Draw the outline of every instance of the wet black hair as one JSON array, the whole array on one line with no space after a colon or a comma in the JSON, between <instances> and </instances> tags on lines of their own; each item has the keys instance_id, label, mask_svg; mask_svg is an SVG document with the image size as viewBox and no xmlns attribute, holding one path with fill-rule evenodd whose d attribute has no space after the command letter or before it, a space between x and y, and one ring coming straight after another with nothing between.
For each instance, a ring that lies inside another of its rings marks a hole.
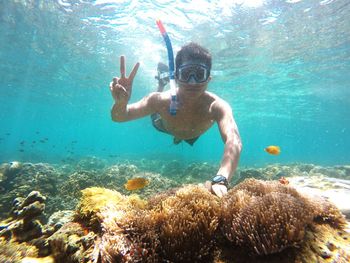
<instances>
[{"instance_id":1,"label":"wet black hair","mask_svg":"<svg viewBox=\"0 0 350 263\"><path fill-rule=\"evenodd\" d=\"M194 60L197 62L202 63L208 67L209 71L210 72L212 64L212 57L209 51L205 48L196 43L192 42L191 42L183 46L182 47L177 53L175 61L176 69L176 74L177 76L179 66L181 66L184 61L189 60Z\"/></svg>"}]
</instances>

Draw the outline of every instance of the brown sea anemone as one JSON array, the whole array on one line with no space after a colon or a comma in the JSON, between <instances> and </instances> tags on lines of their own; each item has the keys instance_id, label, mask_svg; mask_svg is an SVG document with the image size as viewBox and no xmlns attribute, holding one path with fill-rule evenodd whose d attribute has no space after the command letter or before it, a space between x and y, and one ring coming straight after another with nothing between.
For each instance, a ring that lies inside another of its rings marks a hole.
<instances>
[{"instance_id":1,"label":"brown sea anemone","mask_svg":"<svg viewBox=\"0 0 350 263\"><path fill-rule=\"evenodd\" d=\"M222 219L223 223L222 230L227 239L239 246L245 246L251 251L259 255L266 255L279 252L286 248L300 243L304 238L306 228L320 212L320 209L316 209L316 204L312 202L307 198L302 196L294 189L276 182L266 182L252 179L248 179L236 187L230 190L226 196L222 199Z\"/></svg>"},{"instance_id":2,"label":"brown sea anemone","mask_svg":"<svg viewBox=\"0 0 350 263\"><path fill-rule=\"evenodd\" d=\"M175 195L167 198L154 208L152 212L156 228L159 233L159 238L161 250L160 252L163 258L171 261L184 262L195 261L209 256L213 245L213 237L218 225L219 207L218 198L210 193L204 188L197 186L187 186L177 191Z\"/></svg>"}]
</instances>

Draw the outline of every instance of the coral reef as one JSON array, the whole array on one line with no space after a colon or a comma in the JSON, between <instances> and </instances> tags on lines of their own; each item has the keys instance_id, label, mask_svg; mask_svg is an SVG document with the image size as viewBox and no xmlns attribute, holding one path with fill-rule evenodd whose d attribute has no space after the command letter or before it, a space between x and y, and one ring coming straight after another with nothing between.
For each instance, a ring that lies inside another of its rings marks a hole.
<instances>
[{"instance_id":1,"label":"coral reef","mask_svg":"<svg viewBox=\"0 0 350 263\"><path fill-rule=\"evenodd\" d=\"M0 263L19 262L21 262L22 259L26 257L37 257L38 255L38 249L34 246L29 245L25 244L20 244L16 242L10 242L6 241L2 238L0 238Z\"/></svg>"},{"instance_id":2,"label":"coral reef","mask_svg":"<svg viewBox=\"0 0 350 263\"><path fill-rule=\"evenodd\" d=\"M80 204L77 209L75 221L66 224L49 239L56 259L63 261L79 262L83 259L94 260L99 259L103 262L217 262L260 262L262 254L268 262L308 262L299 260L304 257L313 258L349 258L347 251L350 245L347 239L349 235L343 229L345 222L341 214L334 206L324 200L312 200L299 194L295 189L277 182L266 182L250 179L232 189L221 201L200 186L188 186L149 198L147 203L136 197L128 197L114 191L100 188L84 189ZM326 236L329 237L326 246L330 252L325 249L318 249ZM310 253L308 247L313 247Z\"/></svg>"},{"instance_id":3,"label":"coral reef","mask_svg":"<svg viewBox=\"0 0 350 263\"><path fill-rule=\"evenodd\" d=\"M230 190L226 196L222 199L222 217L223 223L222 230L224 234L233 244L246 247L251 251L259 255L266 255L280 252L288 247L299 245L304 240L306 228L313 224L314 220L321 220L322 223L327 222L337 228L342 228L346 223L345 219L335 206L325 200L319 199L317 201L309 199L299 194L295 189L277 182L268 182L252 179L247 179L242 183Z\"/></svg>"},{"instance_id":4,"label":"coral reef","mask_svg":"<svg viewBox=\"0 0 350 263\"><path fill-rule=\"evenodd\" d=\"M340 166L327 167L323 167L311 164L296 163L298 164L281 165L283 164L272 164L265 167L253 169L251 168L244 169L240 169L239 176L234 176L234 183L236 184L241 182L248 178L251 178L267 180L276 180L282 177L299 177L301 176L305 178L314 177L326 177L339 178L347 180L350 180L350 166L346 165Z\"/></svg>"},{"instance_id":5,"label":"coral reef","mask_svg":"<svg viewBox=\"0 0 350 263\"><path fill-rule=\"evenodd\" d=\"M54 228L56 230L60 228L65 224L74 220L75 211L71 210L61 210L54 213L50 216L48 220L47 225Z\"/></svg>"},{"instance_id":6,"label":"coral reef","mask_svg":"<svg viewBox=\"0 0 350 263\"><path fill-rule=\"evenodd\" d=\"M26 198L17 197L12 204L12 208L10 212L10 217L0 223L0 262L20 262L25 259L33 261L30 262L38 262L40 261L35 261L36 258L43 257L41 262L53 262L53 257L46 257L51 252L45 239L48 235L52 234L52 229L43 226L39 219L42 215L44 211L46 198L36 191L32 191Z\"/></svg>"},{"instance_id":7,"label":"coral reef","mask_svg":"<svg viewBox=\"0 0 350 263\"><path fill-rule=\"evenodd\" d=\"M138 194L143 197L147 197L166 190L173 187L180 186L180 184L158 173L144 172L138 172L135 166L126 167L128 166L112 166L105 171L104 176L106 179L102 179L104 183L98 186L105 187L115 190L121 193L125 194L129 194L130 192L124 188L124 185L129 179L138 177L139 178L143 178L148 180L151 183L146 187L137 191L137 195Z\"/></svg>"},{"instance_id":8,"label":"coral reef","mask_svg":"<svg viewBox=\"0 0 350 263\"><path fill-rule=\"evenodd\" d=\"M134 262L138 260L146 260L150 262L156 262L161 259L186 262L208 258L213 250L214 242L214 236L219 220L219 200L205 189L197 186L188 186L178 190L175 194L169 195L163 200L154 201L152 206L147 206L146 202L134 196L124 196L117 192L100 188L90 188L83 190L81 202L78 206L75 221L65 225L50 238L50 243L56 256L60 260L71 260L79 258L83 255L92 259L101 258L103 262ZM88 247L81 244L82 236L86 229L95 233L95 244L87 249L89 253L81 251L82 247ZM69 255L64 258L60 258L64 254ZM71 228L71 224L78 224ZM68 236L75 237L69 240ZM72 249L75 253L69 253Z\"/></svg>"},{"instance_id":9,"label":"coral reef","mask_svg":"<svg viewBox=\"0 0 350 263\"><path fill-rule=\"evenodd\" d=\"M154 218L154 224L158 226L160 244L162 257L171 261L189 262L203 260L209 256L212 251L214 243L214 235L218 225L219 219L219 200L205 189L198 186L188 186L178 190L175 195L169 197L154 207L151 213Z\"/></svg>"},{"instance_id":10,"label":"coral reef","mask_svg":"<svg viewBox=\"0 0 350 263\"><path fill-rule=\"evenodd\" d=\"M321 167L310 164L280 165L271 165L264 168L242 170L237 178L241 183L232 188L221 200L200 186L191 185L183 186L184 182L203 182L211 176L216 167L209 164L191 164L187 166L177 162L165 163L152 161L148 171L142 171L134 164L128 163L109 166L93 157L71 166L55 167L45 164L11 163L0 165L0 186L5 192L0 198L0 212L9 211L9 218L0 223L0 262L20 262L25 259L35 263L41 260L60 262L236 262L285 262L348 262L350 257L350 234L345 231L346 220L338 208L321 196L307 194L294 187L297 177L299 184L305 183L309 186L320 186L322 192L332 187L338 191L347 187L350 168L346 166ZM151 183L145 188L135 191L139 195L132 195L123 187L127 180L136 177L143 177ZM43 212L46 205L50 203L49 220ZM269 181L244 180L245 175ZM39 193L30 190L42 190L49 195L47 200ZM290 184L281 184L278 179L285 176ZM336 180L327 176L336 174L340 177ZM147 161L140 160L142 167L147 167ZM76 206L75 210L64 210L52 213L60 209L72 209ZM171 178L175 173L177 182ZM168 172L167 177L161 176Z\"/></svg>"},{"instance_id":11,"label":"coral reef","mask_svg":"<svg viewBox=\"0 0 350 263\"><path fill-rule=\"evenodd\" d=\"M89 259L95 262L99 257L104 262L133 262L140 256L133 252L140 250L141 248L135 240L136 233L133 224L144 217L138 216L146 206L146 202L135 196L125 196L115 191L96 187L82 190L82 197L77 209L75 217L75 222L70 222L66 224L53 235L49 239L55 258L59 261L81 262L85 259ZM131 228L133 233L129 234ZM146 233L146 228L142 230Z\"/></svg>"},{"instance_id":12,"label":"coral reef","mask_svg":"<svg viewBox=\"0 0 350 263\"><path fill-rule=\"evenodd\" d=\"M146 202L140 199L136 196L130 196L128 197L124 196L118 192L104 188L93 187L82 190L82 197L77 209L76 219L79 221L86 222L88 226L92 227L100 224L98 223L103 221L103 215L102 211L111 210L127 211L133 208L145 208Z\"/></svg>"},{"instance_id":13,"label":"coral reef","mask_svg":"<svg viewBox=\"0 0 350 263\"><path fill-rule=\"evenodd\" d=\"M184 172L182 176L183 177L183 181L187 183L200 183L206 180L210 180L216 173L218 168L217 165L213 165L205 162L203 163L195 163L188 165Z\"/></svg>"},{"instance_id":14,"label":"coral reef","mask_svg":"<svg viewBox=\"0 0 350 263\"><path fill-rule=\"evenodd\" d=\"M320 196L327 199L336 205L347 218L350 219L350 202L344 202L344 200L348 199L350 195L350 180L343 180L345 179L327 177L322 175L313 175L308 177L296 176L289 178L290 184L292 186L305 195L311 196L314 198Z\"/></svg>"},{"instance_id":15,"label":"coral reef","mask_svg":"<svg viewBox=\"0 0 350 263\"><path fill-rule=\"evenodd\" d=\"M89 232L80 224L76 222L69 222L64 224L61 228L48 238L48 242L50 246L52 254L56 262L88 262L89 259L92 252L95 236L94 232Z\"/></svg>"},{"instance_id":16,"label":"coral reef","mask_svg":"<svg viewBox=\"0 0 350 263\"><path fill-rule=\"evenodd\" d=\"M0 198L0 218L5 217L5 213L9 211L10 205L15 198L19 196L27 196L32 190L38 191L45 196L55 196L59 194L57 186L63 181L62 174L50 165L41 163L36 164L26 163L12 162L3 164L0 167L0 171L3 175L3 178L0 182L0 187L4 190ZM46 201L46 211L49 213L53 213L55 204L51 198Z\"/></svg>"},{"instance_id":17,"label":"coral reef","mask_svg":"<svg viewBox=\"0 0 350 263\"><path fill-rule=\"evenodd\" d=\"M107 167L107 163L105 160L98 158L95 156L89 156L84 158L83 158L78 161L74 168L76 169L74 170L86 170L84 171L100 170L104 169Z\"/></svg>"},{"instance_id":18,"label":"coral reef","mask_svg":"<svg viewBox=\"0 0 350 263\"><path fill-rule=\"evenodd\" d=\"M0 218L6 218L6 212L10 210L10 203L18 196L25 196L33 190L38 191L44 195L49 197L46 203L46 210L47 214L51 214L59 210L71 210L75 208L81 196L80 190L90 187L104 187L118 191L124 194L130 194L124 187L128 179L135 177L143 177L150 181L150 185L136 193L144 197L150 196L176 186L181 185L170 178L162 177L160 173L141 172L134 164L119 164L106 167L105 162L95 158L82 159L78 164L73 163L60 166L54 166L47 164L40 163L36 164L15 162L0 164L0 187L2 194L0 197Z\"/></svg>"},{"instance_id":19,"label":"coral reef","mask_svg":"<svg viewBox=\"0 0 350 263\"><path fill-rule=\"evenodd\" d=\"M177 160L174 160L167 162L164 164L160 165L161 169L162 176L163 175L169 177L173 176L175 174L183 174L184 166L182 163Z\"/></svg>"},{"instance_id":20,"label":"coral reef","mask_svg":"<svg viewBox=\"0 0 350 263\"><path fill-rule=\"evenodd\" d=\"M327 224L312 224L309 229L306 233L305 240L300 252L296 256L296 261L304 263L315 262L332 262L343 263L350 262L350 241L349 243L350 234L342 230L337 229Z\"/></svg>"},{"instance_id":21,"label":"coral reef","mask_svg":"<svg viewBox=\"0 0 350 263\"><path fill-rule=\"evenodd\" d=\"M17 198L13 201L13 205L12 209L10 213L11 217L8 219L0 223L1 229L0 233L0 237L5 237L5 239L10 239L21 242L30 240L37 237L41 236L42 232L42 226L40 222L36 220L43 212L45 208L45 203L46 198L39 193L40 192L33 191L25 198Z\"/></svg>"}]
</instances>

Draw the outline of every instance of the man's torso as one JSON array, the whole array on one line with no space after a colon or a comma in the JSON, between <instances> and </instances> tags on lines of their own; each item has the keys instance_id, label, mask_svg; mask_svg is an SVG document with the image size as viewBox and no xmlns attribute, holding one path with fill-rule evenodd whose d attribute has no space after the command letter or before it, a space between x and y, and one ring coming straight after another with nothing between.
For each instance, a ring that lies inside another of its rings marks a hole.
<instances>
[{"instance_id":1,"label":"man's torso","mask_svg":"<svg viewBox=\"0 0 350 263\"><path fill-rule=\"evenodd\" d=\"M181 104L181 101L179 102L177 111L175 116L169 114L169 109L170 97L167 92L163 92L159 97L156 110L160 115L162 119L164 127L166 128L169 133L173 134L176 138L181 139L191 139L199 136L209 129L213 125L215 121L213 116L212 107L213 103L216 102L217 98L216 96L208 92L202 95L199 101L195 102L195 105L187 106Z\"/></svg>"}]
</instances>

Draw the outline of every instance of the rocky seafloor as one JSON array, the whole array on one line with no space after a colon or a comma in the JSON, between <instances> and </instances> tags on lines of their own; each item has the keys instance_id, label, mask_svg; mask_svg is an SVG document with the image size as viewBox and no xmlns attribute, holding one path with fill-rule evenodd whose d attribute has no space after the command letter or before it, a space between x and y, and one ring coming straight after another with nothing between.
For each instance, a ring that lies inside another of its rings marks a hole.
<instances>
[{"instance_id":1,"label":"rocky seafloor","mask_svg":"<svg viewBox=\"0 0 350 263\"><path fill-rule=\"evenodd\" d=\"M217 166L206 163L182 164L176 161L168 162L150 160L130 161L110 165L96 158L87 158L65 166L40 163L27 163L13 162L0 164L0 262L238 262L350 262L349 206L350 192L350 165L323 167L311 164L270 165L260 168L241 168L234 177L227 195L220 199L208 192L201 184L215 174ZM124 188L125 181L137 177L147 178L150 183L143 189L130 192Z\"/></svg>"}]
</instances>

